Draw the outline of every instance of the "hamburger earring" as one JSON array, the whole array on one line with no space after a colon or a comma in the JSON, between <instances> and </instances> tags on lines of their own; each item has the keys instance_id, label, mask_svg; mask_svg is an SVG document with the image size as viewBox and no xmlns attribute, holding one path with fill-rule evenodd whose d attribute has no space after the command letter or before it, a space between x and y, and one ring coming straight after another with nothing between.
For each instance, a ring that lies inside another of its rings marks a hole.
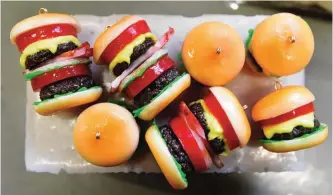
<instances>
[{"instance_id":1,"label":"hamburger earring","mask_svg":"<svg viewBox=\"0 0 333 195\"><path fill-rule=\"evenodd\" d=\"M288 13L280 13L271 16L262 21L255 29L249 29L249 35L246 41L247 52L246 63L256 72L262 73L268 76L272 76L279 77L294 74L304 69L309 63L313 55L314 49L314 39L313 34L308 24L301 18L295 15Z\"/></svg>"},{"instance_id":2,"label":"hamburger earring","mask_svg":"<svg viewBox=\"0 0 333 195\"><path fill-rule=\"evenodd\" d=\"M182 101L179 107L179 114L175 117L171 119L167 125L159 126L155 123L146 131L145 138L147 143L162 171L169 182L175 189L183 189L187 187L186 173L204 171L210 168L212 162L220 169L223 165L218 156L226 156L234 149L245 146L248 142L251 135L251 131L249 122L243 108L234 94L226 88L222 87L210 87L208 91L202 98L187 105Z\"/></svg>"},{"instance_id":3,"label":"hamburger earring","mask_svg":"<svg viewBox=\"0 0 333 195\"><path fill-rule=\"evenodd\" d=\"M245 57L245 49L243 41L238 32L229 25L219 22L205 22L198 25L188 32L183 43L181 53L181 59L186 69L193 78L200 83L207 86L222 86L233 80L240 72L244 65ZM227 55L231 53L233 55Z\"/></svg>"},{"instance_id":4,"label":"hamburger earring","mask_svg":"<svg viewBox=\"0 0 333 195\"><path fill-rule=\"evenodd\" d=\"M314 50L314 40L312 32L307 23L299 17L288 13L281 13L270 16L259 24L254 30L250 30L248 39L246 41L247 53L246 62L254 71L262 73L275 79L274 84L275 91L265 96L255 104L252 110L252 116L253 120L259 122L263 130L265 138L261 140L265 149L274 152L286 152L299 150L312 147L320 144L326 139L328 132L327 126L320 123L314 114L314 95L307 88L300 86L291 86L283 87L278 77L291 75L303 70L311 60Z\"/></svg>"},{"instance_id":5,"label":"hamburger earring","mask_svg":"<svg viewBox=\"0 0 333 195\"><path fill-rule=\"evenodd\" d=\"M86 104L96 101L102 95L102 88L94 83L89 66L91 62L92 50L88 42L82 43L77 39L77 35L80 31L79 25L75 18L67 14L50 13L44 8L39 8L39 14L25 19L18 23L11 29L10 36L11 43L16 45L21 54L20 59L20 63L24 70L24 76L26 81L30 81L33 92L39 95L39 99L33 103L35 111L41 115L50 115L60 111Z\"/></svg>"},{"instance_id":6,"label":"hamburger earring","mask_svg":"<svg viewBox=\"0 0 333 195\"><path fill-rule=\"evenodd\" d=\"M253 120L260 123L262 130L263 128L264 137L261 141L265 149L275 153L295 151L308 148L313 147L322 143L325 141L328 135L328 127L317 119L314 113L315 109L314 102L315 98L311 91L302 86L290 86L282 87L281 82L275 82L275 91L264 97L255 104L252 111L252 116Z\"/></svg>"},{"instance_id":7,"label":"hamburger earring","mask_svg":"<svg viewBox=\"0 0 333 195\"><path fill-rule=\"evenodd\" d=\"M189 74L185 73L180 73L175 67L175 63L168 55L168 51L163 48L165 45L174 34L174 31L171 27L163 36L158 39L151 31L147 23L143 18L136 16L126 16L112 26L108 26L105 30L97 39L94 46L94 60L96 64L101 64L108 65L110 71L114 78L109 86L111 93L125 94L129 100L133 100L134 105L136 108L133 112L134 116L147 121L151 120L166 107L186 89L190 86L191 80Z\"/></svg>"}]
</instances>

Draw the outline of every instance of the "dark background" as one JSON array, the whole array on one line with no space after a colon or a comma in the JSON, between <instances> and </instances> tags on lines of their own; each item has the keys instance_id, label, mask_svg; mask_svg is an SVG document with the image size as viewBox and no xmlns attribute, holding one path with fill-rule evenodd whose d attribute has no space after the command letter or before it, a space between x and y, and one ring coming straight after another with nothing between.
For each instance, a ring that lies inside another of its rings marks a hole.
<instances>
[{"instance_id":1,"label":"dark background","mask_svg":"<svg viewBox=\"0 0 333 195\"><path fill-rule=\"evenodd\" d=\"M2 94L1 103L2 110L1 141L2 194L7 195L60 195L79 194L83 195L94 194L98 195L111 194L168 194L177 193L200 194L212 193L237 195L242 194L252 195L297 194L331 194L332 153L331 146L332 141L331 134L324 144L306 151L305 158L311 168L304 173L274 173L254 174L248 173L242 174L236 173L224 175L212 174L198 174L189 176L189 188L184 191L174 191L161 174L96 174L70 175L63 173L57 175L26 172L24 162L25 86L21 68L18 64L19 54L15 46L11 45L9 41L9 31L19 21L38 13L39 8L45 7L54 12L61 12L73 14L90 14L103 16L113 14L173 14L189 16L198 16L206 13L213 14L239 14L246 15L271 14L284 11L284 9L272 9L267 4L253 5L241 4L238 10L231 10L228 2L60 2L1 2L1 62L2 66L1 85ZM316 96L316 115L331 126L332 122L332 23L330 15L322 11L312 12L307 10L289 9L286 11L294 11L302 15L312 28L315 38L316 49L311 63L306 70L306 85Z\"/></svg>"}]
</instances>

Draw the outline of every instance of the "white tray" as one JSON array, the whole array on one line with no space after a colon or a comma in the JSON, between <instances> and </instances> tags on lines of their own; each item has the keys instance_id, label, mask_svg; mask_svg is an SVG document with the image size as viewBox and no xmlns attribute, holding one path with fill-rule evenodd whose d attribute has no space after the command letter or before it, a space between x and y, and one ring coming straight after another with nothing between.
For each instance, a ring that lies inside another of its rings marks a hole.
<instances>
[{"instance_id":1,"label":"white tray","mask_svg":"<svg viewBox=\"0 0 333 195\"><path fill-rule=\"evenodd\" d=\"M136 155L134 159L127 163L117 167L113 167L105 168L93 166L82 159L75 150L72 140L72 128L76 118L83 107L51 116L47 117L40 116L33 111L32 104L38 97L32 91L29 83L27 83L26 122L26 130L25 157L26 167L27 171L57 173L61 171L72 173L105 172L134 172L138 173L143 172L160 172L160 171L149 151L140 151L140 155ZM234 151L227 157L223 159L225 167L219 170L214 168L206 172L217 172L221 173L230 172L261 172L272 171L276 172L285 171L295 171L304 169L303 156L303 151L280 154L270 153L254 143L252 141L249 145L242 149L238 149ZM193 18L188 18L180 16L142 15L148 22L152 30L158 37L164 33L171 25L175 30L175 35L168 44L169 54L174 60L178 61L177 56L180 50L184 37L188 31L196 25L206 21L214 20L223 22L230 25L237 30L245 41L247 35L248 29L253 28L267 16L258 16L248 17L244 16L212 15L205 15ZM273 79L266 77L251 76L247 71L242 71L227 87L233 91L239 99L242 104L248 106L247 113L250 119L250 113L252 105L260 98L273 90ZM82 32L78 35L81 42L87 41L93 46L95 38L104 30L105 26L113 23L124 15L115 15L104 17L78 15L76 16L82 27ZM106 67L102 66L97 66L93 64L93 75L96 80L101 81L105 86L111 80L110 76ZM294 75L282 78L283 85L304 85L304 71ZM261 131L259 131L253 128L252 133L255 137ZM163 115L170 115L167 108ZM144 141L140 144L145 145Z\"/></svg>"}]
</instances>

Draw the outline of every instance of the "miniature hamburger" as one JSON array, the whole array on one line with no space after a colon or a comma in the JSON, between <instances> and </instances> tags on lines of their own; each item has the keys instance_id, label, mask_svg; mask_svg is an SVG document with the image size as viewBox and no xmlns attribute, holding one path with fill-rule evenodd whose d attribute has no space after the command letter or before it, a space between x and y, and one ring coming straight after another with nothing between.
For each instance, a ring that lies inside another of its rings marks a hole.
<instances>
[{"instance_id":1,"label":"miniature hamburger","mask_svg":"<svg viewBox=\"0 0 333 195\"><path fill-rule=\"evenodd\" d=\"M51 13L47 13L47 10L42 8L39 15L34 16L21 21L14 26L10 33L10 39L12 43L16 45L21 53L20 62L21 66L25 69L25 79L30 82L34 92L39 93L40 101L35 102L34 105L36 112L42 115L49 115L68 108L74 107L92 102L98 99L102 92L101 87L96 86L92 78L89 66L91 62L88 58L92 56L92 50L87 42L81 44L77 38L77 34L80 30L77 22L72 16L65 14Z\"/></svg>"},{"instance_id":2,"label":"miniature hamburger","mask_svg":"<svg viewBox=\"0 0 333 195\"><path fill-rule=\"evenodd\" d=\"M204 85L211 86L221 86L233 80L239 73L244 65L245 59L245 48L241 36L230 26L220 22L205 22L195 27L189 32L187 34L183 43L181 52L184 65L189 74L197 81Z\"/></svg>"},{"instance_id":3,"label":"miniature hamburger","mask_svg":"<svg viewBox=\"0 0 333 195\"><path fill-rule=\"evenodd\" d=\"M155 122L147 131L145 137L149 147L166 178L173 188L178 189L185 189L188 185L185 174L196 171L203 171L210 168L212 161L220 168L221 166L218 156L222 154L226 155L232 150L238 147L243 147L248 143L251 133L250 126L243 108L238 101L232 92L225 88L221 87L211 87L206 95L201 99L195 102L191 103L189 107L183 102L180 104L179 115L171 119L168 124L158 127Z\"/></svg>"},{"instance_id":4,"label":"miniature hamburger","mask_svg":"<svg viewBox=\"0 0 333 195\"><path fill-rule=\"evenodd\" d=\"M134 111L134 115L144 120L151 120L185 90L190 84L191 80L189 75L185 73L181 74L175 66L175 62L168 56L168 51L163 48L174 33L172 28L159 39L152 33L147 23L143 18L136 16L126 16L114 24L108 27L97 39L94 46L94 61L98 64L104 64L109 66L109 70L115 77L111 84L111 93L115 92L124 93L134 104L137 109Z\"/></svg>"},{"instance_id":5,"label":"miniature hamburger","mask_svg":"<svg viewBox=\"0 0 333 195\"><path fill-rule=\"evenodd\" d=\"M295 151L308 148L313 147L322 143L325 141L328 135L328 128L325 124L321 124L314 114L315 109L314 104L315 97L307 88L300 86L288 86L277 90L269 94L257 102L254 106L252 112L252 116L253 120L259 122L263 130L265 138L262 139L263 147L268 150L274 152L286 152Z\"/></svg>"},{"instance_id":6,"label":"miniature hamburger","mask_svg":"<svg viewBox=\"0 0 333 195\"><path fill-rule=\"evenodd\" d=\"M288 13L279 13L269 17L260 23L254 30L250 29L248 39L246 44L248 49L246 61L249 66L254 70L265 74L269 76L277 76L277 77L290 75L298 72L305 68L309 63L314 53L314 38L311 30L309 26L301 17Z\"/></svg>"},{"instance_id":7,"label":"miniature hamburger","mask_svg":"<svg viewBox=\"0 0 333 195\"><path fill-rule=\"evenodd\" d=\"M80 114L75 123L73 130L73 141L76 151L80 154L82 158L94 165L105 167L117 166L129 160L137 149L139 142L139 136L140 132L139 127L131 113L126 109L118 105L110 103L99 103L89 107Z\"/></svg>"}]
</instances>

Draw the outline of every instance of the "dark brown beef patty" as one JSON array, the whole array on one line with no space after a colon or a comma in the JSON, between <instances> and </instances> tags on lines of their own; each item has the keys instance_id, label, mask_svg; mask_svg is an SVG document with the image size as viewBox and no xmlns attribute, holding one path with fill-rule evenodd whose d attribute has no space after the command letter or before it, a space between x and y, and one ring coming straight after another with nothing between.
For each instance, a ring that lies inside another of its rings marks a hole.
<instances>
[{"instance_id":1,"label":"dark brown beef patty","mask_svg":"<svg viewBox=\"0 0 333 195\"><path fill-rule=\"evenodd\" d=\"M135 61L138 58L146 52L149 48L155 44L154 40L150 38L147 38L143 43L135 47L134 47L132 55L130 57L131 62ZM114 75L118 76L122 74L121 73L129 67L129 64L126 62L120 62L122 63L118 63L113 69L113 71Z\"/></svg>"},{"instance_id":2,"label":"dark brown beef patty","mask_svg":"<svg viewBox=\"0 0 333 195\"><path fill-rule=\"evenodd\" d=\"M248 62L250 62L253 68L255 68L257 72L263 72L263 69L262 68L258 63L253 56L251 52L247 52L247 58Z\"/></svg>"},{"instance_id":3,"label":"dark brown beef patty","mask_svg":"<svg viewBox=\"0 0 333 195\"><path fill-rule=\"evenodd\" d=\"M161 75L144 89L137 95L134 98L134 103L137 107L141 107L150 103L154 97L158 95L164 88L179 76L179 74L178 70L174 68L175 69L170 69L165 72Z\"/></svg>"},{"instance_id":4,"label":"dark brown beef patty","mask_svg":"<svg viewBox=\"0 0 333 195\"><path fill-rule=\"evenodd\" d=\"M40 92L40 98L41 100L50 99L57 95L65 94L69 92L75 92L81 88L84 87L89 88L95 86L93 81L91 77L89 76L75 76L77 77L73 77L63 80L53 83L42 88Z\"/></svg>"},{"instance_id":5,"label":"dark brown beef patty","mask_svg":"<svg viewBox=\"0 0 333 195\"><path fill-rule=\"evenodd\" d=\"M171 154L180 165L181 165L182 169L183 172L186 173L193 171L193 166L188 156L184 150L180 142L170 127L171 126L165 125L160 127L159 127L162 137L165 141L167 145L168 149Z\"/></svg>"},{"instance_id":6,"label":"dark brown beef patty","mask_svg":"<svg viewBox=\"0 0 333 195\"><path fill-rule=\"evenodd\" d=\"M291 133L274 134L272 138L270 139L275 140L290 140L295 138L300 137L306 134L308 134L320 127L320 123L315 117L314 122L314 128L305 128L307 127L298 126L293 129Z\"/></svg>"},{"instance_id":7,"label":"dark brown beef patty","mask_svg":"<svg viewBox=\"0 0 333 195\"><path fill-rule=\"evenodd\" d=\"M208 134L210 131L206 120L204 116L204 110L200 103L193 103L189 108L195 116L200 123L203 128L205 132L205 135L211 147L215 154L220 154L224 152L225 150L225 145L224 141L217 138L216 138L212 140L208 140Z\"/></svg>"},{"instance_id":8,"label":"dark brown beef patty","mask_svg":"<svg viewBox=\"0 0 333 195\"><path fill-rule=\"evenodd\" d=\"M76 44L72 42L68 42L68 43L59 44L57 48L56 54L55 52L54 54L49 50L42 50L32 55L27 56L26 60L26 64L25 64L27 69L32 70L38 67L39 64L47 60L66 52L69 51L73 50L77 48L77 46Z\"/></svg>"}]
</instances>

